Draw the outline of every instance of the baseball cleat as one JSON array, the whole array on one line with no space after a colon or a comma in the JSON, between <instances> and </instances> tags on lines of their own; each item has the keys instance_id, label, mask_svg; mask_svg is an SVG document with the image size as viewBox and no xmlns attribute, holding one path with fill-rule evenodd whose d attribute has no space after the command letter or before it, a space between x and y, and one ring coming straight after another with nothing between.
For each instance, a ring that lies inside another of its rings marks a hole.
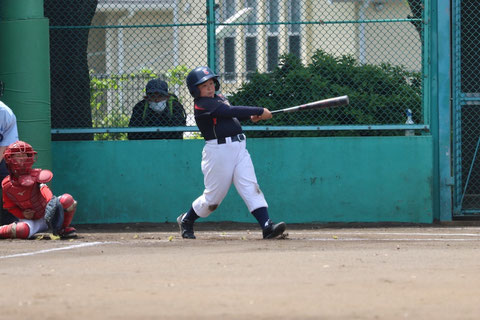
<instances>
[{"instance_id":1,"label":"baseball cleat","mask_svg":"<svg viewBox=\"0 0 480 320\"><path fill-rule=\"evenodd\" d=\"M180 230L180 235L181 233L182 238L187 239L196 239L196 238L194 234L193 225L194 224L189 221L183 219L186 214L182 214L177 218L177 222L179 226Z\"/></svg>"},{"instance_id":2,"label":"baseball cleat","mask_svg":"<svg viewBox=\"0 0 480 320\"><path fill-rule=\"evenodd\" d=\"M72 227L65 227L59 234L60 238L65 239L69 239L78 237L77 236L76 229Z\"/></svg>"},{"instance_id":3,"label":"baseball cleat","mask_svg":"<svg viewBox=\"0 0 480 320\"><path fill-rule=\"evenodd\" d=\"M268 226L264 229L263 230L263 239L273 239L283 234L283 233L286 229L286 224L283 222L279 222L281 223L273 224L270 220Z\"/></svg>"}]
</instances>

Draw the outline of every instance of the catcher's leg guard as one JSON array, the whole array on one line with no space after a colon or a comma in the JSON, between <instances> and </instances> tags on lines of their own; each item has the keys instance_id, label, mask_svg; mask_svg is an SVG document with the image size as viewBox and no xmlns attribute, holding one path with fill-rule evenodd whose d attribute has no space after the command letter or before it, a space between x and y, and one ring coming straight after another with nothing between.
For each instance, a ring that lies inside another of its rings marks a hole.
<instances>
[{"instance_id":1,"label":"catcher's leg guard","mask_svg":"<svg viewBox=\"0 0 480 320\"><path fill-rule=\"evenodd\" d=\"M62 194L64 195L60 196L59 200L61 204L64 209L64 219L62 227L65 228L69 226L72 220L76 210L77 203L70 194Z\"/></svg>"},{"instance_id":2,"label":"catcher's leg guard","mask_svg":"<svg viewBox=\"0 0 480 320\"><path fill-rule=\"evenodd\" d=\"M30 231L30 229L27 223L23 222L15 222L17 223L12 223L8 225L6 225L0 226L0 238L10 238L27 239L29 235Z\"/></svg>"},{"instance_id":3,"label":"catcher's leg guard","mask_svg":"<svg viewBox=\"0 0 480 320\"><path fill-rule=\"evenodd\" d=\"M60 232L60 236L63 238L71 238L77 236L76 229L69 226L72 220L76 211L77 203L70 194L63 194L59 199L61 204L64 209L64 220L62 225L62 229Z\"/></svg>"}]
</instances>

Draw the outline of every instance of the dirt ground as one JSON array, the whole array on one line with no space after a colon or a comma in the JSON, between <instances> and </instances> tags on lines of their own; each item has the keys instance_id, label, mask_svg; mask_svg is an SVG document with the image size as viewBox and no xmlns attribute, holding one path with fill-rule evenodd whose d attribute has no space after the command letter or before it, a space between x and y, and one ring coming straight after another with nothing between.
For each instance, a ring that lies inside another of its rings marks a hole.
<instances>
[{"instance_id":1,"label":"dirt ground","mask_svg":"<svg viewBox=\"0 0 480 320\"><path fill-rule=\"evenodd\" d=\"M179 237L176 224L144 224L97 226L77 226L79 237L73 240L28 240L0 240L0 319L242 319L480 319L480 226L464 224L425 226L326 227L313 225L289 225L287 239L265 241L255 224L200 223L196 232L197 240L184 240Z\"/></svg>"}]
</instances>

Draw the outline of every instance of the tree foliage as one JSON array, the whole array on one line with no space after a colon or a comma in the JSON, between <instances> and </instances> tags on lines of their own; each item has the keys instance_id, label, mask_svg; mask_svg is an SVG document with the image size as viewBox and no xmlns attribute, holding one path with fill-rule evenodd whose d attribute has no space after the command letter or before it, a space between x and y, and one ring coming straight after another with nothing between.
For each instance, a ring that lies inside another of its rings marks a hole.
<instances>
[{"instance_id":1,"label":"tree foliage","mask_svg":"<svg viewBox=\"0 0 480 320\"><path fill-rule=\"evenodd\" d=\"M298 126L341 125L400 124L406 123L405 110L409 108L413 111L415 122L421 121L421 73L408 71L404 67L387 64L375 65L361 64L351 56L336 57L319 50L313 55L311 64L303 65L300 59L293 55L283 55L280 59L280 64L273 73L254 73L249 82L243 83L240 89L229 97L230 101L233 105L254 105L276 110L319 100L345 95L349 96L350 104L345 107L281 114L268 121L268 125L293 125ZM324 135L319 132L291 132L280 134L289 136L306 135ZM271 134L263 132L253 136L268 136Z\"/></svg>"}]
</instances>

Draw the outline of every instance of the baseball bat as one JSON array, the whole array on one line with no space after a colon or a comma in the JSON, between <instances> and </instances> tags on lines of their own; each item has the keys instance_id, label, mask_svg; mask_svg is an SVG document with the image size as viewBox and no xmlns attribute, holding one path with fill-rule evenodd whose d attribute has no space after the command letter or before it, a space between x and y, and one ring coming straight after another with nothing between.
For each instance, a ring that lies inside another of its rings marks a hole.
<instances>
[{"instance_id":1,"label":"baseball bat","mask_svg":"<svg viewBox=\"0 0 480 320\"><path fill-rule=\"evenodd\" d=\"M341 96L317 101L292 107L271 111L272 114L281 113L301 111L305 110L318 109L328 108L349 105L349 98L346 94L345 96Z\"/></svg>"}]
</instances>

